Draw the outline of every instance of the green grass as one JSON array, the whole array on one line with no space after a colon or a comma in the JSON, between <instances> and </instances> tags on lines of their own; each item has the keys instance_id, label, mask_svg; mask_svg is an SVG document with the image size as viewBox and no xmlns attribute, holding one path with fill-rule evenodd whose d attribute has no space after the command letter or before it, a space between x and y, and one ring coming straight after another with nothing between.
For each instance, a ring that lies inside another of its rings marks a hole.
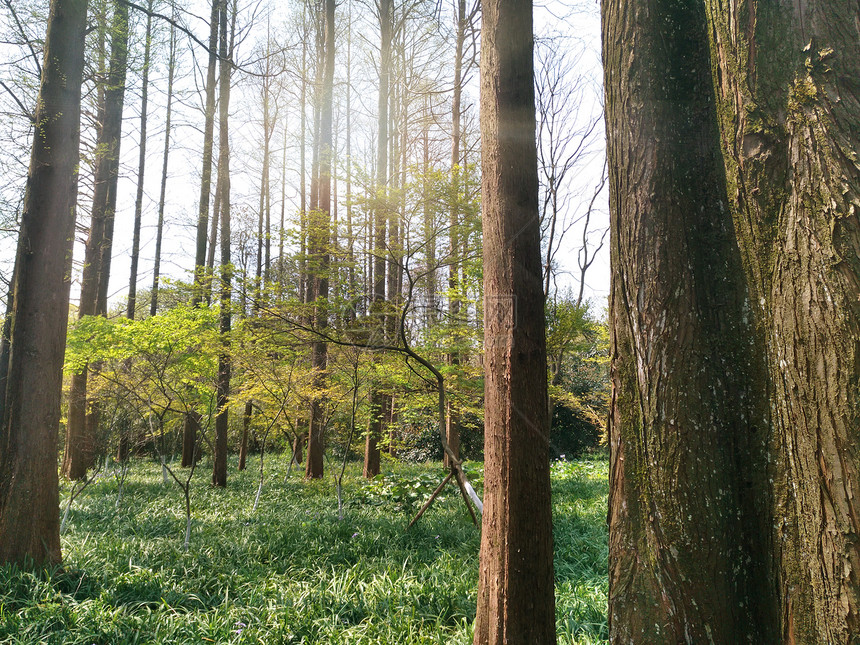
<instances>
[{"instance_id":1,"label":"green grass","mask_svg":"<svg viewBox=\"0 0 860 645\"><path fill-rule=\"evenodd\" d=\"M479 535L453 488L408 532L403 529L442 471L438 464L425 466L388 464L385 482L364 483L357 465L349 466L344 482L345 518L339 521L333 481L307 483L295 472L285 484L286 461L272 457L258 512L252 515L257 473L255 460L244 474L231 470L226 491L208 486L209 471L203 466L195 477L192 498L194 521L189 551L182 551L185 522L180 488L162 485L160 468L150 462L135 462L119 509L115 508L117 483L107 476L89 487L75 502L63 540L64 570L34 574L7 567L0 568L0 643L110 645L139 643L392 644L401 645L470 643L476 596ZM560 643L606 643L607 541L605 525L607 461L559 462L553 466L558 630ZM480 482L480 465L472 464L472 472ZM60 492L65 503L69 488L67 483Z\"/></svg>"}]
</instances>

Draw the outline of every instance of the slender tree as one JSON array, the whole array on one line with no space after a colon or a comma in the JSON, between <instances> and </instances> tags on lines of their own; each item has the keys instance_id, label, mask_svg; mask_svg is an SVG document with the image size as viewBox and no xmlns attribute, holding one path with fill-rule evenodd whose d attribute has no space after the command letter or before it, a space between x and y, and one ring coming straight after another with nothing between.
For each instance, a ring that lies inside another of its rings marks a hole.
<instances>
[{"instance_id":1,"label":"slender tree","mask_svg":"<svg viewBox=\"0 0 860 645\"><path fill-rule=\"evenodd\" d=\"M155 316L158 310L158 302L160 286L160 272L164 226L169 154L171 145L172 117L176 56L176 31L175 26L171 24L170 39L170 48L168 66L167 103L165 121L165 139L162 157L162 170L156 229L156 238L150 306L150 316ZM183 443L183 465L184 463L185 447Z\"/></svg>"},{"instance_id":2,"label":"slender tree","mask_svg":"<svg viewBox=\"0 0 860 645\"><path fill-rule=\"evenodd\" d=\"M139 258L146 160L148 93L152 38L152 0L147 0L147 10L142 78L140 117L140 137L136 195L130 268L129 289L126 314L129 319L134 319L137 296L137 278Z\"/></svg>"},{"instance_id":3,"label":"slender tree","mask_svg":"<svg viewBox=\"0 0 860 645\"><path fill-rule=\"evenodd\" d=\"M78 316L105 315L107 310L107 295L110 272L114 218L116 207L123 106L124 102L128 48L128 6L122 2L116 2L111 23L111 48L109 73L104 82L103 105L99 109L101 119L96 147L96 161L90 230L86 246ZM84 477L95 456L97 427L99 419L98 406L88 406L87 393L88 367L72 377L63 466L63 474L70 479L76 480Z\"/></svg>"},{"instance_id":4,"label":"slender tree","mask_svg":"<svg viewBox=\"0 0 860 645\"><path fill-rule=\"evenodd\" d=\"M321 91L320 112L318 196L319 204L310 212L309 241L309 258L312 268L309 274L312 284L312 294L315 312L315 328L323 333L328 325L327 301L329 293L329 278L331 227L331 207L333 120L333 84L335 60L335 0L324 0L324 15L323 77ZM306 478L319 478L323 477L323 438L325 427L324 397L317 395L312 399L307 447ZM312 363L315 373L314 385L318 392L326 387L325 371L327 366L327 343L318 337L312 345Z\"/></svg>"},{"instance_id":5,"label":"slender tree","mask_svg":"<svg viewBox=\"0 0 860 645\"><path fill-rule=\"evenodd\" d=\"M485 306L485 485L477 612L474 636L474 645L543 645L556 643L555 623L552 524L549 467L549 431L544 310L539 232L533 60L532 2L525 0L487 0L484 4L481 57L481 113Z\"/></svg>"},{"instance_id":6,"label":"slender tree","mask_svg":"<svg viewBox=\"0 0 860 645\"><path fill-rule=\"evenodd\" d=\"M74 232L79 154L80 112L87 0L53 0L50 6L29 174L23 206L16 264L9 367L0 432L0 563L60 564L59 501L56 450L62 382L62 368L69 308L70 264Z\"/></svg>"},{"instance_id":7,"label":"slender tree","mask_svg":"<svg viewBox=\"0 0 860 645\"><path fill-rule=\"evenodd\" d=\"M225 348L219 355L217 385L217 414L215 422L215 433L212 484L224 488L227 481L227 462L228 406L232 368L228 348L232 317L232 293L231 232L229 114L230 88L232 69L232 34L228 48L228 0L219 0L219 55L220 59L219 100L219 152L218 175L221 228L221 272L219 328ZM234 3L230 32L235 35L236 8Z\"/></svg>"},{"instance_id":8,"label":"slender tree","mask_svg":"<svg viewBox=\"0 0 860 645\"><path fill-rule=\"evenodd\" d=\"M380 32L380 47L376 182L376 202L374 222L374 237L372 291L372 309L379 318L380 333L384 333L385 327L384 319L386 276L386 240L389 134L389 92L391 67L392 24L393 0L381 0L378 4ZM384 394L375 386L370 392L371 422L366 437L363 476L370 479L380 472L380 453L378 442L382 436L387 400Z\"/></svg>"}]
</instances>

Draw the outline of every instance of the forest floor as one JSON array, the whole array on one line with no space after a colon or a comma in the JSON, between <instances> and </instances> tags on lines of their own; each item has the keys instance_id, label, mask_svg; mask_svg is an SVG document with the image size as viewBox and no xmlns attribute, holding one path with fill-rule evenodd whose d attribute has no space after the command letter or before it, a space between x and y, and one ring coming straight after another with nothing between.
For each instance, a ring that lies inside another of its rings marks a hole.
<instances>
[{"instance_id":1,"label":"forest floor","mask_svg":"<svg viewBox=\"0 0 860 645\"><path fill-rule=\"evenodd\" d=\"M221 491L208 485L210 472L202 462L192 483L192 531L189 550L184 551L184 498L178 484L163 485L160 466L149 460L134 461L117 508L117 481L111 474L100 477L75 500L62 541L65 569L36 575L0 566L0 643L105 645L190 643L339 644L470 644L476 601L479 535L453 485L447 486L445 495L407 532L405 526L444 474L439 463L423 465L383 464L384 478L367 484L360 478L360 464L349 464L344 478L344 518L339 520L331 462L325 481L308 483L295 468L285 482L288 458L276 455L266 458L266 480L257 512L252 512L259 474L259 460L251 457L248 470L238 473L232 461L227 489ZM555 527L557 618L560 645L606 643L607 547L606 525L607 461L598 458L555 463L552 468ZM480 486L482 464L470 463L466 469ZM61 483L61 502L65 508L71 486Z\"/></svg>"}]
</instances>

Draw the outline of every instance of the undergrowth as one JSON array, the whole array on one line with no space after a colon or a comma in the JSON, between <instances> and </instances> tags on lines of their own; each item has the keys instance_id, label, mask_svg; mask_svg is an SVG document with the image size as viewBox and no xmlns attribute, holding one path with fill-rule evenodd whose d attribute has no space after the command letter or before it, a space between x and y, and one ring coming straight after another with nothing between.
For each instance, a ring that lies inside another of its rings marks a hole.
<instances>
[{"instance_id":1,"label":"undergrowth","mask_svg":"<svg viewBox=\"0 0 860 645\"><path fill-rule=\"evenodd\" d=\"M360 478L360 465L349 465L344 481L345 515L339 521L333 481L305 482L295 470L285 482L286 460L270 457L260 507L252 514L258 474L253 465L241 474L232 469L226 491L208 486L208 470L201 466L192 489L193 527L189 551L182 551L185 523L181 492L175 484L163 485L159 466L147 461L135 461L118 509L116 480L104 476L76 499L63 540L64 569L34 573L0 566L0 643L105 645L215 643L402 645L471 643L476 598L479 534L451 483L439 501L407 532L407 522L442 478L441 465L387 464L387 476L368 484ZM606 643L606 529L607 461L558 462L553 466L558 630L560 644ZM481 464L471 464L470 479L481 484ZM64 484L60 495L67 500L70 486Z\"/></svg>"}]
</instances>

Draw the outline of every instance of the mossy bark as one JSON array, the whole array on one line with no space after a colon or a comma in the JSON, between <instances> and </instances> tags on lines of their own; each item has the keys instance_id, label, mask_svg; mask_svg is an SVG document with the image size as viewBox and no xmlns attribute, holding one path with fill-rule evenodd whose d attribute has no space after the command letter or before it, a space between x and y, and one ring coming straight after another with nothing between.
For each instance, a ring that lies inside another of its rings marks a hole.
<instances>
[{"instance_id":1,"label":"mossy bark","mask_svg":"<svg viewBox=\"0 0 860 645\"><path fill-rule=\"evenodd\" d=\"M612 643L853 643L860 635L858 429L860 425L860 169L857 158L860 139L860 16L856 3L830 1L810 6L740 2L651 0L604 4L604 47L611 184L613 283L611 299L613 403L611 412L610 621Z\"/></svg>"},{"instance_id":2,"label":"mossy bark","mask_svg":"<svg viewBox=\"0 0 860 645\"><path fill-rule=\"evenodd\" d=\"M729 196L751 291L751 310L766 369L768 479L774 519L771 529L779 630L784 643L854 643L860 636L860 468L860 388L860 163L860 7L847 1L771 6L754 2L737 3L732 14L714 2L707 3L712 36L713 76L718 97L723 155L731 189Z\"/></svg>"}]
</instances>

